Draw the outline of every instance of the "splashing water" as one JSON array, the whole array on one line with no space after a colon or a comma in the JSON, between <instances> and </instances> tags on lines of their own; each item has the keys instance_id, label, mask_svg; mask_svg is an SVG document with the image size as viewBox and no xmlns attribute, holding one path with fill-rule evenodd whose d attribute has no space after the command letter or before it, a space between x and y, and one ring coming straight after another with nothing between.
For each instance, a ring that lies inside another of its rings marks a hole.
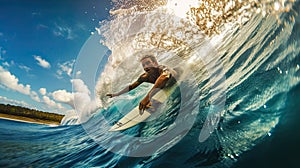
<instances>
[{"instance_id":1,"label":"splashing water","mask_svg":"<svg viewBox=\"0 0 300 168\"><path fill-rule=\"evenodd\" d=\"M166 105L170 110L166 112L164 117L144 124L139 134L136 127L127 131L130 136L154 137L179 125L187 129L164 145L154 149L153 155L141 158L132 165L138 167L152 167L165 166L164 163L171 158L177 162L172 163L168 162L168 166L175 166L184 167L188 166L229 167L246 151L250 150L256 145L270 135L286 111L287 94L295 87L299 85L299 20L299 1L247 1L237 0L223 1L193 0L185 1L176 0L164 1L145 1L138 0L132 1L114 0L114 7L111 11L111 20L101 21L98 33L103 37L101 43L109 48L111 52L103 71L97 80L96 89L97 97L101 102L101 107L83 126L89 136L107 150L128 156L131 152L135 152L147 143L143 141L138 144L130 142L130 138L117 135L120 140L116 140L116 135L106 133L111 124L115 122L128 111L129 106L135 106L151 86L145 85L130 93L121 96L113 100L107 98L105 93L118 91L135 80L142 70L139 60L140 56L150 53L156 55L161 63L173 67L181 66L188 71L183 78L186 83L181 87L185 90L172 96ZM109 161L119 164L132 162L133 158L125 157L122 162L119 155L115 155ZM178 114L179 109L184 109L183 119L174 121ZM190 101L179 103L175 100L180 95L182 99L188 97ZM185 126L185 122L191 122L193 126Z\"/></svg>"}]
</instances>

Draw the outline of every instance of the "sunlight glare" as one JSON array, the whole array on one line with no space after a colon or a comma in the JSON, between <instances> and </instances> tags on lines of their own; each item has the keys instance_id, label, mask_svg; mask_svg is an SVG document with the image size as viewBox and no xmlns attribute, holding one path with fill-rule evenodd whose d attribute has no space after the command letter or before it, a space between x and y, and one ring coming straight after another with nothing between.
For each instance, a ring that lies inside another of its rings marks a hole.
<instances>
[{"instance_id":1,"label":"sunlight glare","mask_svg":"<svg viewBox=\"0 0 300 168\"><path fill-rule=\"evenodd\" d=\"M196 7L198 5L198 1L192 0L168 0L168 2L166 6L170 13L171 13L181 18L187 18L187 11L188 13L191 7Z\"/></svg>"}]
</instances>

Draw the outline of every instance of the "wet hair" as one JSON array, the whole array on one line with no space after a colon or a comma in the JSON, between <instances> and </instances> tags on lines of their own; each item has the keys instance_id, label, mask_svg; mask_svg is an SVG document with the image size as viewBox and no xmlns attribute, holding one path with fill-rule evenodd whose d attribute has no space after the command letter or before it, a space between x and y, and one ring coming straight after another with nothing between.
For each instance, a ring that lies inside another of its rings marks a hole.
<instances>
[{"instance_id":1,"label":"wet hair","mask_svg":"<svg viewBox=\"0 0 300 168\"><path fill-rule=\"evenodd\" d=\"M153 55L143 55L145 56L141 57L140 62L145 59L148 58L150 58L152 62L153 62L158 64L158 62L155 56Z\"/></svg>"}]
</instances>

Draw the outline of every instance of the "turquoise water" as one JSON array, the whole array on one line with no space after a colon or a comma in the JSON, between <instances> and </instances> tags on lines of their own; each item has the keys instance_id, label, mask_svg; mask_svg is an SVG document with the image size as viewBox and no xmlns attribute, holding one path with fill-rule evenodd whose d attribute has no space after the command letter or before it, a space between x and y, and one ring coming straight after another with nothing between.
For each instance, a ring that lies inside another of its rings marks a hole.
<instances>
[{"instance_id":1,"label":"turquoise water","mask_svg":"<svg viewBox=\"0 0 300 168\"><path fill-rule=\"evenodd\" d=\"M221 63L222 67L216 66L209 75L205 75L205 68L197 66L193 67L193 80L181 83L181 90L176 90L169 99L163 114L154 120L139 125L120 133L112 133L106 132L123 114L118 111L127 111L136 105L143 96L139 91L133 92L127 97L120 98L105 109L100 109L85 123L81 125L64 125L55 127L4 120L0 119L0 167L7 167L296 167L300 137L298 129L300 84L300 50L299 41L300 34L299 1L296 1L289 12L265 17L259 14L253 15L245 25L225 34L224 38L218 43L217 51L218 57L213 53L207 55ZM214 122L207 138L201 139L201 133L207 125L205 121ZM225 104L215 120L207 120L208 116L218 110L219 101ZM212 80L212 76L222 72L226 78ZM188 53L196 53L204 46L200 44ZM225 91L221 88L222 82L226 84ZM225 101L220 100L217 96L225 97ZM150 88L147 86L143 86L140 90ZM139 140L132 137L145 137ZM218 89L226 93L219 94ZM152 154L139 153L140 151L147 152Z\"/></svg>"}]
</instances>

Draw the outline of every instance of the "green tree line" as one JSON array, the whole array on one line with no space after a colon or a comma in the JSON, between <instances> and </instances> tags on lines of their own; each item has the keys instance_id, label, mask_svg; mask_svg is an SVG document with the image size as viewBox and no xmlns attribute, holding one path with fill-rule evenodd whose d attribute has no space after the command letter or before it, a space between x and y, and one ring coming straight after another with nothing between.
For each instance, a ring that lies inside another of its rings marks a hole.
<instances>
[{"instance_id":1,"label":"green tree line","mask_svg":"<svg viewBox=\"0 0 300 168\"><path fill-rule=\"evenodd\" d=\"M57 114L45 112L40 111L23 107L6 104L0 104L0 113L12 115L26 117L36 119L38 119L52 121L60 122L64 116L64 115Z\"/></svg>"}]
</instances>

